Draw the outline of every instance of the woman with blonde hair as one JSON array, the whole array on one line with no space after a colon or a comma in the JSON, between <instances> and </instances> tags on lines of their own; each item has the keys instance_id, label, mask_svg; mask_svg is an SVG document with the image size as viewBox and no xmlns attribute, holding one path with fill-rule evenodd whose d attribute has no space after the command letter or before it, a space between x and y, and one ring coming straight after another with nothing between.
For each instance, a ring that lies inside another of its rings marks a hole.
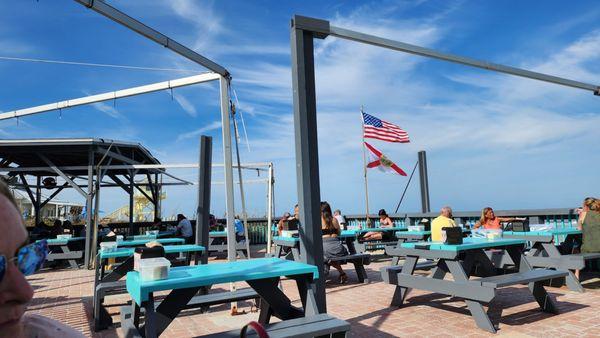
<instances>
[{"instance_id":1,"label":"woman with blonde hair","mask_svg":"<svg viewBox=\"0 0 600 338\"><path fill-rule=\"evenodd\" d=\"M509 218L497 217L491 207L486 207L482 209L480 220L475 223L474 227L476 229L483 226L484 229L502 229L501 222L512 222L520 219L514 218Z\"/></svg>"},{"instance_id":2,"label":"woman with blonde hair","mask_svg":"<svg viewBox=\"0 0 600 338\"><path fill-rule=\"evenodd\" d=\"M579 212L578 229L582 231L582 240L581 253L595 253L600 252L600 200L592 197L588 197L583 200L581 211ZM575 275L579 280L580 274L580 270L575 270Z\"/></svg>"}]
</instances>

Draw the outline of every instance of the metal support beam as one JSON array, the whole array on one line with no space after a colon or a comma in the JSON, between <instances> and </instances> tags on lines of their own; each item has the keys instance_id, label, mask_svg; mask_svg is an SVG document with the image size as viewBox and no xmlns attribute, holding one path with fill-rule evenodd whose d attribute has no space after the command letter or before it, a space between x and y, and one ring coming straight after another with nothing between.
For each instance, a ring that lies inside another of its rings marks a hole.
<instances>
[{"instance_id":1,"label":"metal support beam","mask_svg":"<svg viewBox=\"0 0 600 338\"><path fill-rule=\"evenodd\" d=\"M112 100L169 89L191 85L199 83L217 80L221 77L217 74L209 73L167 81L141 86L94 95L78 98L27 108L0 113L0 120L15 118L35 114L62 109L65 109L88 104Z\"/></svg>"},{"instance_id":2,"label":"metal support beam","mask_svg":"<svg viewBox=\"0 0 600 338\"><path fill-rule=\"evenodd\" d=\"M134 179L134 175L133 171L130 171L129 178L129 189L130 193L129 194L129 225L130 223L129 231L129 235L137 235L137 228L133 230L134 214L134 188L135 184Z\"/></svg>"},{"instance_id":3,"label":"metal support beam","mask_svg":"<svg viewBox=\"0 0 600 338\"><path fill-rule=\"evenodd\" d=\"M67 182L65 182L62 186L58 187L57 188L54 192L41 203L40 204L40 209L42 208L49 202L65 188L68 187L69 183ZM73 175L72 177L71 175L71 179L74 179Z\"/></svg>"},{"instance_id":4,"label":"metal support beam","mask_svg":"<svg viewBox=\"0 0 600 338\"><path fill-rule=\"evenodd\" d=\"M267 250L267 254L271 252L272 241L273 233L271 227L272 227L273 207L273 184L274 180L273 175L273 167L272 162L269 166L268 176L267 195Z\"/></svg>"},{"instance_id":5,"label":"metal support beam","mask_svg":"<svg viewBox=\"0 0 600 338\"><path fill-rule=\"evenodd\" d=\"M89 267L93 265L94 261L94 257L91 255L92 251L92 229L94 228L93 221L93 196L91 193L93 189L93 179L94 175L93 171L94 163L94 151L90 150L88 153L88 167L87 174L88 186L87 188L89 193L85 195L86 199L86 210L85 245L84 260L84 264ZM78 190L82 188L77 187Z\"/></svg>"},{"instance_id":6,"label":"metal support beam","mask_svg":"<svg viewBox=\"0 0 600 338\"><path fill-rule=\"evenodd\" d=\"M74 0L77 2L128 28L149 39L200 65L226 78L230 78L229 72L223 67L183 45L155 30L147 26L141 22L131 17L100 0Z\"/></svg>"},{"instance_id":7,"label":"metal support beam","mask_svg":"<svg viewBox=\"0 0 600 338\"><path fill-rule=\"evenodd\" d=\"M420 183L421 200L422 208L422 213L430 212L430 202L429 195L428 178L426 156L426 151L418 151L418 160Z\"/></svg>"},{"instance_id":8,"label":"metal support beam","mask_svg":"<svg viewBox=\"0 0 600 338\"><path fill-rule=\"evenodd\" d=\"M200 152L199 163L204 165L201 165L199 170L198 187L198 197L196 229L196 244L202 246L208 250L209 244L209 233L210 229L209 220L210 211L211 189L211 178L212 174L211 170L212 156L212 137L202 135L200 139ZM208 264L208 251L206 253L202 255L201 262L203 264Z\"/></svg>"},{"instance_id":9,"label":"metal support beam","mask_svg":"<svg viewBox=\"0 0 600 338\"><path fill-rule=\"evenodd\" d=\"M474 59L442 52L393 40L354 31L334 26L329 26L328 32L331 36L359 42L407 53L418 55L465 65L521 77L552 83L556 84L590 91L596 95L600 95L600 86L577 81L518 68Z\"/></svg>"},{"instance_id":10,"label":"metal support beam","mask_svg":"<svg viewBox=\"0 0 600 338\"><path fill-rule=\"evenodd\" d=\"M50 161L47 157L40 153L37 153L38 157L39 157L56 173L60 176L67 182L68 182L70 186L74 188L86 199L89 194L82 189L72 180L56 166ZM88 183L88 193L92 191ZM89 176L88 179L89 181ZM39 182L38 185L39 187Z\"/></svg>"},{"instance_id":11,"label":"metal support beam","mask_svg":"<svg viewBox=\"0 0 600 338\"><path fill-rule=\"evenodd\" d=\"M41 177L37 175L36 197L34 202L35 220L37 226L41 220L41 214L40 216L41 210L40 206L41 196Z\"/></svg>"},{"instance_id":12,"label":"metal support beam","mask_svg":"<svg viewBox=\"0 0 600 338\"><path fill-rule=\"evenodd\" d=\"M232 159L231 136L231 129L229 115L229 104L228 81L224 78L220 78L220 99L221 111L224 163L224 172L226 196L226 214L227 224L228 256L228 261L235 261L237 256L236 245L236 240L234 222L235 211L234 204L234 195L233 172Z\"/></svg>"},{"instance_id":13,"label":"metal support beam","mask_svg":"<svg viewBox=\"0 0 600 338\"><path fill-rule=\"evenodd\" d=\"M318 26L327 23L322 21L315 22L295 15L292 23L291 32L292 80L294 111L295 143L298 201L300 209L300 256L304 262L316 266L319 272L319 277L316 281L315 298L319 312L326 313L326 305L322 238L320 206L320 188L318 154L316 103L314 65L313 42L314 33L300 28L304 25L311 25Z\"/></svg>"}]
</instances>

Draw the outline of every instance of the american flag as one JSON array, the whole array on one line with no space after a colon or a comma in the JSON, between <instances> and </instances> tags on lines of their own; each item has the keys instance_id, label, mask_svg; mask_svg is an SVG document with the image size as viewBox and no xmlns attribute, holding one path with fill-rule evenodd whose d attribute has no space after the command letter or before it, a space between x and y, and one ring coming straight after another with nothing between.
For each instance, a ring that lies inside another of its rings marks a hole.
<instances>
[{"instance_id":1,"label":"american flag","mask_svg":"<svg viewBox=\"0 0 600 338\"><path fill-rule=\"evenodd\" d=\"M399 127L393 124L379 119L373 116L363 112L362 114L363 120L364 133L363 138L372 138L390 142L406 143L410 142L408 135L408 133Z\"/></svg>"}]
</instances>

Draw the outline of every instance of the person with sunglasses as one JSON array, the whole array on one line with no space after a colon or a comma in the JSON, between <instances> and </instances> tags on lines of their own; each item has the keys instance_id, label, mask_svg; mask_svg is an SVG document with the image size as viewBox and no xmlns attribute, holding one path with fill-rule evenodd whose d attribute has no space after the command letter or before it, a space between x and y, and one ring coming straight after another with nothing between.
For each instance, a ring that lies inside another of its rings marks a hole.
<instances>
[{"instance_id":1,"label":"person with sunglasses","mask_svg":"<svg viewBox=\"0 0 600 338\"><path fill-rule=\"evenodd\" d=\"M0 234L10 234L10 236L0 236L0 337L59 337L64 338L83 337L82 333L54 320L37 315L25 314L27 304L31 301L34 292L32 287L24 276L30 275L40 269L46 257L48 250L47 244L45 240L29 244L26 230L15 200L5 183L0 180Z\"/></svg>"}]
</instances>

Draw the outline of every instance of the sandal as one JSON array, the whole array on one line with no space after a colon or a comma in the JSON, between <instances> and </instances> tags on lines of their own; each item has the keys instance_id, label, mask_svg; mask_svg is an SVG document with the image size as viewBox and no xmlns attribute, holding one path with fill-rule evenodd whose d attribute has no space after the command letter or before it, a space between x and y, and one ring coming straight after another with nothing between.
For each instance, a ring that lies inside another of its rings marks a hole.
<instances>
[{"instance_id":1,"label":"sandal","mask_svg":"<svg viewBox=\"0 0 600 338\"><path fill-rule=\"evenodd\" d=\"M344 284L348 282L348 277L346 273L341 273L339 277L339 284Z\"/></svg>"}]
</instances>

